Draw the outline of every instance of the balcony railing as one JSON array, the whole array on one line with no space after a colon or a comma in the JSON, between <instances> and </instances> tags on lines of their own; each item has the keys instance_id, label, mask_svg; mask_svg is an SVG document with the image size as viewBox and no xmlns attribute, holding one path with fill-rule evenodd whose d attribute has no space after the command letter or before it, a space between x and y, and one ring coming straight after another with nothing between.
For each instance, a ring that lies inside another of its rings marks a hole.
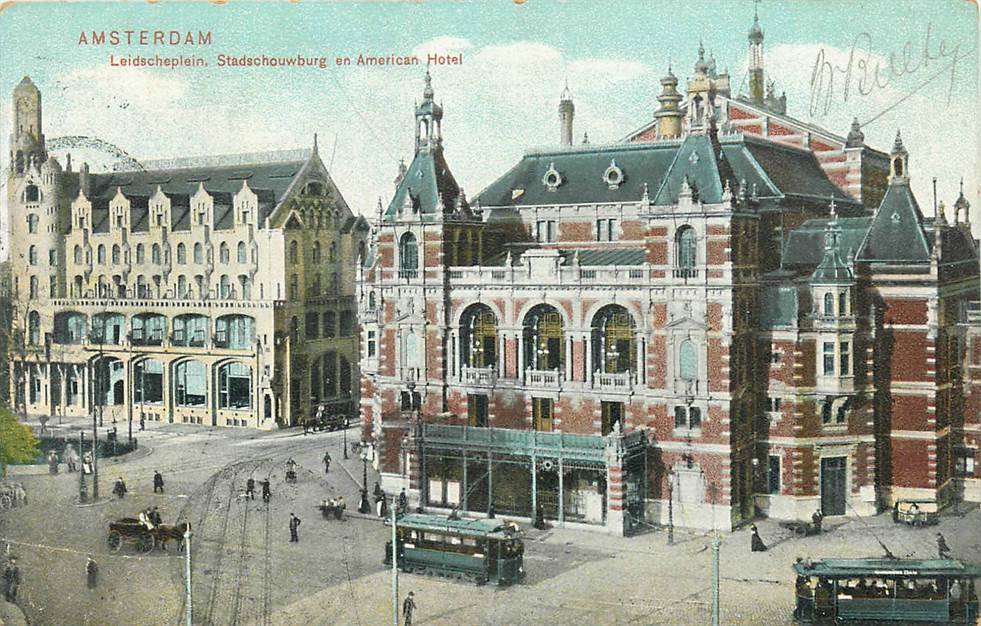
<instances>
[{"instance_id":1,"label":"balcony railing","mask_svg":"<svg viewBox=\"0 0 981 626\"><path fill-rule=\"evenodd\" d=\"M462 366L461 376L462 382L469 385L482 385L491 386L495 384L497 375L495 367L474 367Z\"/></svg>"},{"instance_id":2,"label":"balcony railing","mask_svg":"<svg viewBox=\"0 0 981 626\"><path fill-rule=\"evenodd\" d=\"M562 375L560 370L539 370L525 369L525 383L527 386L544 387L558 387L562 379Z\"/></svg>"},{"instance_id":3,"label":"balcony railing","mask_svg":"<svg viewBox=\"0 0 981 626\"><path fill-rule=\"evenodd\" d=\"M673 270L673 278L690 279L697 278L699 275L699 270L695 268L677 268Z\"/></svg>"},{"instance_id":4,"label":"balcony railing","mask_svg":"<svg viewBox=\"0 0 981 626\"><path fill-rule=\"evenodd\" d=\"M632 388L633 376L631 371L619 373L609 373L595 372L593 380L593 387L598 388L628 391Z\"/></svg>"}]
</instances>

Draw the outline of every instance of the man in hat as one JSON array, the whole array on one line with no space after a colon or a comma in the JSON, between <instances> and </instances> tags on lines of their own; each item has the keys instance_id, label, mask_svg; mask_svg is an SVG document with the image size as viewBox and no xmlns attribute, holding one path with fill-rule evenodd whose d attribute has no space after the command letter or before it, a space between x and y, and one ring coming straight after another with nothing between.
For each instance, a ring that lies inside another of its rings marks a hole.
<instances>
[{"instance_id":1,"label":"man in hat","mask_svg":"<svg viewBox=\"0 0 981 626\"><path fill-rule=\"evenodd\" d=\"M951 551L945 540L944 536L939 532L936 533L938 552L938 559L951 559Z\"/></svg>"},{"instance_id":2,"label":"man in hat","mask_svg":"<svg viewBox=\"0 0 981 626\"><path fill-rule=\"evenodd\" d=\"M89 589L95 589L97 585L98 570L98 566L90 554L88 555L86 565L85 567L87 579L87 585Z\"/></svg>"},{"instance_id":3,"label":"man in hat","mask_svg":"<svg viewBox=\"0 0 981 626\"><path fill-rule=\"evenodd\" d=\"M6 602L15 603L17 594L21 580L20 573L17 564L17 559L11 556L8 563L5 567L3 573L4 591L4 595Z\"/></svg>"},{"instance_id":4,"label":"man in hat","mask_svg":"<svg viewBox=\"0 0 981 626\"><path fill-rule=\"evenodd\" d=\"M751 528L752 535L751 540L751 551L756 552L762 552L767 550L767 547L762 540L755 525L752 525Z\"/></svg>"},{"instance_id":5,"label":"man in hat","mask_svg":"<svg viewBox=\"0 0 981 626\"><path fill-rule=\"evenodd\" d=\"M290 542L298 542L298 528L302 521L292 512L289 523L290 535Z\"/></svg>"},{"instance_id":6,"label":"man in hat","mask_svg":"<svg viewBox=\"0 0 981 626\"><path fill-rule=\"evenodd\" d=\"M404 626L411 626L413 613L416 607L416 604L414 598L414 592L410 591L405 599L403 603L403 607Z\"/></svg>"},{"instance_id":7,"label":"man in hat","mask_svg":"<svg viewBox=\"0 0 981 626\"><path fill-rule=\"evenodd\" d=\"M153 489L154 493L158 492L163 493L164 491L164 481L162 476L159 471L155 471L153 478Z\"/></svg>"}]
</instances>

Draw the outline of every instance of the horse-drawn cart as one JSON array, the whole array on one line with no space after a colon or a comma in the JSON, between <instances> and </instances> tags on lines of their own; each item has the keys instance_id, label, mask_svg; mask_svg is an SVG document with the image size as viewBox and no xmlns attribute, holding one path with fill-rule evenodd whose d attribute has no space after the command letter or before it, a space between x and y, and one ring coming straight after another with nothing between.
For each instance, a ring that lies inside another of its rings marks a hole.
<instances>
[{"instance_id":1,"label":"horse-drawn cart","mask_svg":"<svg viewBox=\"0 0 981 626\"><path fill-rule=\"evenodd\" d=\"M900 500L895 503L893 513L893 520L897 523L904 523L910 526L917 527L939 524L939 514L936 509L936 502L928 500L908 500Z\"/></svg>"},{"instance_id":2,"label":"horse-drawn cart","mask_svg":"<svg viewBox=\"0 0 981 626\"><path fill-rule=\"evenodd\" d=\"M159 525L149 529L140 520L133 518L123 518L109 524L109 529L107 537L107 545L114 552L118 552L126 542L133 544L140 553L149 553L157 545L166 551L166 545L171 539L178 542L179 550L183 551L184 543L184 534L187 529L187 523L182 523L175 526Z\"/></svg>"}]
</instances>

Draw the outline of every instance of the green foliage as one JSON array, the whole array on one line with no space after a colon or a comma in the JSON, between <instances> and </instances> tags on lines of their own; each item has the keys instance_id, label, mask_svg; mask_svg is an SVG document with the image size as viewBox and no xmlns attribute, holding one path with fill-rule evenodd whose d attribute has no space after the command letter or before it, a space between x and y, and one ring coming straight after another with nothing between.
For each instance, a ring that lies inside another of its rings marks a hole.
<instances>
[{"instance_id":1,"label":"green foliage","mask_svg":"<svg viewBox=\"0 0 981 626\"><path fill-rule=\"evenodd\" d=\"M5 470L6 465L12 463L30 463L37 457L39 443L28 426L20 423L14 414L10 412L7 408L0 405L0 469Z\"/></svg>"}]
</instances>

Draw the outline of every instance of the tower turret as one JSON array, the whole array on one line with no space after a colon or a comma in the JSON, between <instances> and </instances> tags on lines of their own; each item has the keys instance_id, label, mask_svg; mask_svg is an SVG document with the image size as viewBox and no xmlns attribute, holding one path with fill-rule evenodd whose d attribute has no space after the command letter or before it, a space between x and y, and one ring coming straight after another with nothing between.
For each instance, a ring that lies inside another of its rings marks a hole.
<instances>
[{"instance_id":1,"label":"tower turret","mask_svg":"<svg viewBox=\"0 0 981 626\"><path fill-rule=\"evenodd\" d=\"M23 174L28 168L32 159L39 165L47 160L45 149L44 136L42 132L42 116L41 93L29 77L25 76L15 88L13 93L14 109L13 131L10 138L10 156L13 174Z\"/></svg>"},{"instance_id":2,"label":"tower turret","mask_svg":"<svg viewBox=\"0 0 981 626\"><path fill-rule=\"evenodd\" d=\"M908 166L908 153L903 144L900 131L898 129L896 138L890 154L890 167L889 184L903 184L908 185L909 181Z\"/></svg>"},{"instance_id":3,"label":"tower turret","mask_svg":"<svg viewBox=\"0 0 981 626\"><path fill-rule=\"evenodd\" d=\"M749 49L749 97L754 104L763 105L765 93L763 54L763 47L764 35L759 23L758 10L754 10L754 22L748 33Z\"/></svg>"},{"instance_id":4,"label":"tower turret","mask_svg":"<svg viewBox=\"0 0 981 626\"><path fill-rule=\"evenodd\" d=\"M669 64L668 73L661 79L662 91L657 99L660 105L654 116L657 121L657 137L662 138L669 138L681 136L683 113L678 105L682 99L681 94L677 91L678 79L673 73Z\"/></svg>"},{"instance_id":5,"label":"tower turret","mask_svg":"<svg viewBox=\"0 0 981 626\"><path fill-rule=\"evenodd\" d=\"M435 103L431 77L428 67L425 76L425 85L422 102L416 107L416 150L417 154L421 149L434 149L442 143L441 124L443 113L442 107Z\"/></svg>"},{"instance_id":6,"label":"tower turret","mask_svg":"<svg viewBox=\"0 0 981 626\"><path fill-rule=\"evenodd\" d=\"M575 109L567 82L561 95L558 108L560 124L560 140L562 145L571 147L573 139L573 124Z\"/></svg>"}]
</instances>

